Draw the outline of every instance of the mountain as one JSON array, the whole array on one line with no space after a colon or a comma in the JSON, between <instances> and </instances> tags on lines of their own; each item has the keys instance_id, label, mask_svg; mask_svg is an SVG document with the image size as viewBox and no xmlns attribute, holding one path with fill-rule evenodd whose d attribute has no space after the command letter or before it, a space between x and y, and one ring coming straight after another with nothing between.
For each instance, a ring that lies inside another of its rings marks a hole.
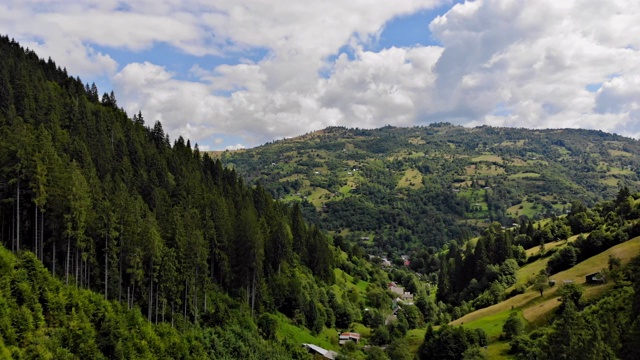
<instances>
[{"instance_id":1,"label":"mountain","mask_svg":"<svg viewBox=\"0 0 640 360\"><path fill-rule=\"evenodd\" d=\"M301 201L308 219L335 233L343 235L372 252L400 254L426 246L440 247L452 239L464 239L478 234L493 220L507 227L526 218L533 220L567 213L575 200L590 206L599 201L612 198L625 186L634 191L640 189L640 143L636 140L598 131L570 129L537 130L487 127L468 128L441 123L424 127L398 128L389 126L372 130L333 127L295 138L280 140L247 150L216 152L211 154L253 183L260 183L275 197L287 201Z\"/></svg>"}]
</instances>

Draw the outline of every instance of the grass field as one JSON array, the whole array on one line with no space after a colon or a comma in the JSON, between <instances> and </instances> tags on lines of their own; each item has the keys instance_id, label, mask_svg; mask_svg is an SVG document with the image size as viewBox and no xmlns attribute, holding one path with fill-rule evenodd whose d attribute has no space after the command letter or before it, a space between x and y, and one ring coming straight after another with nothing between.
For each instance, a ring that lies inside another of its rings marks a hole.
<instances>
[{"instance_id":1,"label":"grass field","mask_svg":"<svg viewBox=\"0 0 640 360\"><path fill-rule=\"evenodd\" d=\"M471 159L472 162L483 162L481 161L489 162L493 162L501 164L504 162L502 158L498 156L489 154L484 154L482 155L481 155Z\"/></svg>"},{"instance_id":2,"label":"grass field","mask_svg":"<svg viewBox=\"0 0 640 360\"><path fill-rule=\"evenodd\" d=\"M549 258L550 257L545 257L547 258L542 258L532 263L526 265L517 270L516 275L516 282L514 287L518 285L526 284L528 279L531 277L535 277L542 270L546 268Z\"/></svg>"},{"instance_id":3,"label":"grass field","mask_svg":"<svg viewBox=\"0 0 640 360\"><path fill-rule=\"evenodd\" d=\"M606 178L608 179L603 179L599 180L599 182L608 186L617 187L619 182L619 180L615 178Z\"/></svg>"},{"instance_id":4,"label":"grass field","mask_svg":"<svg viewBox=\"0 0 640 360\"><path fill-rule=\"evenodd\" d=\"M277 334L278 338L282 340L287 339L293 343L297 344L308 343L314 344L329 350L339 350L338 339L338 332L334 329L325 329L319 334L314 336L310 331L304 328L295 326L284 314L278 314L278 327Z\"/></svg>"},{"instance_id":5,"label":"grass field","mask_svg":"<svg viewBox=\"0 0 640 360\"><path fill-rule=\"evenodd\" d=\"M354 187L353 187L349 185L345 185L340 188L339 191L341 193L345 196L350 196L352 195L351 192L352 191Z\"/></svg>"},{"instance_id":6,"label":"grass field","mask_svg":"<svg viewBox=\"0 0 640 360\"><path fill-rule=\"evenodd\" d=\"M487 346L487 359L500 359L500 358L504 359L508 358L508 353L510 346L508 341L497 341L492 343Z\"/></svg>"},{"instance_id":7,"label":"grass field","mask_svg":"<svg viewBox=\"0 0 640 360\"><path fill-rule=\"evenodd\" d=\"M568 155L572 153L568 150L568 149L563 146L552 145L551 148L552 148L557 151L562 155Z\"/></svg>"},{"instance_id":8,"label":"grass field","mask_svg":"<svg viewBox=\"0 0 640 360\"><path fill-rule=\"evenodd\" d=\"M519 216L521 215L525 215L532 218L538 213L544 211L544 208L541 206L528 201L523 201L521 204L515 205L507 209L507 213Z\"/></svg>"},{"instance_id":9,"label":"grass field","mask_svg":"<svg viewBox=\"0 0 640 360\"><path fill-rule=\"evenodd\" d=\"M575 235L568 238L570 239L556 241L554 242L546 243L544 247L546 252L547 251L565 244L575 241L578 237L580 235ZM531 256L539 253L540 252L540 248L541 247L537 246L525 250L527 256ZM587 235L589 234L585 234L585 236Z\"/></svg>"},{"instance_id":10,"label":"grass field","mask_svg":"<svg viewBox=\"0 0 640 360\"><path fill-rule=\"evenodd\" d=\"M487 332L490 340L490 344L487 350L491 358L506 358L507 343L499 342L497 338L506 319L512 311L517 311L532 326L538 326L544 324L560 304L556 294L560 286L555 286L545 291L542 297L536 291L529 289L523 294L515 296L500 303L473 312L453 321L450 325L460 325L470 328L481 328ZM611 248L578 264L571 269L552 275L549 279L554 279L561 283L564 280L571 280L579 284L584 284L586 275L608 267L609 254L621 258L622 264L628 263L631 258L640 254L640 236L626 242ZM521 268L517 274L517 283L525 283L527 278L538 273L541 269L545 268L549 258L543 258ZM583 297L587 299L599 296L613 286L613 284L605 284L603 285L586 285Z\"/></svg>"},{"instance_id":11,"label":"grass field","mask_svg":"<svg viewBox=\"0 0 640 360\"><path fill-rule=\"evenodd\" d=\"M619 156L630 157L634 156L634 155L628 152L619 150L609 149L608 150L609 154L613 156Z\"/></svg>"},{"instance_id":12,"label":"grass field","mask_svg":"<svg viewBox=\"0 0 640 360\"><path fill-rule=\"evenodd\" d=\"M501 174L505 174L505 169L494 165L478 164L474 164L476 165L471 165L466 167L466 175L485 175L496 176Z\"/></svg>"},{"instance_id":13,"label":"grass field","mask_svg":"<svg viewBox=\"0 0 640 360\"><path fill-rule=\"evenodd\" d=\"M500 147L511 146L516 147L520 147L525 145L525 140L520 140L512 141L506 140L499 144Z\"/></svg>"},{"instance_id":14,"label":"grass field","mask_svg":"<svg viewBox=\"0 0 640 360\"><path fill-rule=\"evenodd\" d=\"M324 196L329 194L331 193L327 190L322 188L317 188L313 190L312 190L311 194L308 197L308 201L310 202L319 210L321 209L323 204L329 200Z\"/></svg>"},{"instance_id":15,"label":"grass field","mask_svg":"<svg viewBox=\"0 0 640 360\"><path fill-rule=\"evenodd\" d=\"M416 169L407 169L404 174L402 178L398 181L397 188L408 187L414 189L419 189L423 187L422 180L422 174Z\"/></svg>"},{"instance_id":16,"label":"grass field","mask_svg":"<svg viewBox=\"0 0 640 360\"><path fill-rule=\"evenodd\" d=\"M634 172L630 170L615 167L611 167L609 171L608 170L607 175L629 175L634 174Z\"/></svg>"},{"instance_id":17,"label":"grass field","mask_svg":"<svg viewBox=\"0 0 640 360\"><path fill-rule=\"evenodd\" d=\"M408 331L405 337L408 342L408 349L412 354L416 354L424 341L424 337L427 329L413 329Z\"/></svg>"},{"instance_id":18,"label":"grass field","mask_svg":"<svg viewBox=\"0 0 640 360\"><path fill-rule=\"evenodd\" d=\"M585 284L585 275L607 268L608 264L609 254L621 259L622 264L628 263L631 258L640 254L640 237L637 237L624 243L620 244L586 260L569 269L550 276L549 278L555 280L559 283L565 280L571 280L579 284ZM560 305L555 295L559 285L548 290L543 297L544 301L540 301L534 306L523 309L524 316L530 323L539 324L552 315L552 311ZM611 283L607 284L594 286L590 285L586 286L583 296L586 299L598 296L613 286Z\"/></svg>"},{"instance_id":19,"label":"grass field","mask_svg":"<svg viewBox=\"0 0 640 360\"><path fill-rule=\"evenodd\" d=\"M528 160L525 162L529 165L533 165L538 164L542 165L547 166L549 165L548 161L543 160L539 160L535 159L537 160Z\"/></svg>"},{"instance_id":20,"label":"grass field","mask_svg":"<svg viewBox=\"0 0 640 360\"><path fill-rule=\"evenodd\" d=\"M540 174L531 172L522 172L524 173L520 173L509 175L508 178L511 179L520 179L535 178L539 178L540 176Z\"/></svg>"},{"instance_id":21,"label":"grass field","mask_svg":"<svg viewBox=\"0 0 640 360\"><path fill-rule=\"evenodd\" d=\"M341 295L344 290L352 288L357 289L359 293L364 295L369 282L363 280L359 280L357 284L353 283L354 278L342 270L335 267L334 271L336 282L333 286L336 291ZM343 254L347 254L343 252Z\"/></svg>"},{"instance_id":22,"label":"grass field","mask_svg":"<svg viewBox=\"0 0 640 360\"><path fill-rule=\"evenodd\" d=\"M513 311L510 309L504 311L486 316L475 320L471 322L462 324L461 325L466 328L473 329L479 328L485 331L488 337L490 342L497 341L499 337L502 332L502 326L506 320ZM519 316L522 316L522 311L514 310L514 311L518 312Z\"/></svg>"},{"instance_id":23,"label":"grass field","mask_svg":"<svg viewBox=\"0 0 640 360\"><path fill-rule=\"evenodd\" d=\"M524 166L528 164L523 160L518 158L517 158L513 158L509 160L509 164L515 166Z\"/></svg>"}]
</instances>

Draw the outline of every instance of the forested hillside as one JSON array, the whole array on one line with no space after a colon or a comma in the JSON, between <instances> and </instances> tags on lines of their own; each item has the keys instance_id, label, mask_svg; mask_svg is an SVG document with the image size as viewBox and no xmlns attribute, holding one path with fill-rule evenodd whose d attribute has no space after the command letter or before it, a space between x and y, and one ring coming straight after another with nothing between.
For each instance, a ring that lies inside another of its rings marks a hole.
<instances>
[{"instance_id":1,"label":"forested hillside","mask_svg":"<svg viewBox=\"0 0 640 360\"><path fill-rule=\"evenodd\" d=\"M0 245L0 358L5 359L244 359L303 359L307 356L297 344L262 340L249 314L243 306L222 293L212 293L213 297L209 299L210 311L203 314L202 328L178 321L170 321L167 314L161 313L151 322L136 308L130 310L126 303L105 300L103 295L87 290L65 285L58 279L54 279L50 273L31 252L20 251L17 257Z\"/></svg>"},{"instance_id":2,"label":"forested hillside","mask_svg":"<svg viewBox=\"0 0 640 360\"><path fill-rule=\"evenodd\" d=\"M59 296L60 285L43 276L34 263L37 259L65 285L100 292L103 298L125 304L125 308L137 308L148 321L175 325L225 326L226 308L230 306L252 321L265 311L303 314L301 326L333 325L331 307L342 303L339 299L330 303L324 288L334 282L335 251L329 238L315 226L308 226L303 220L300 208L275 202L262 187L247 187L232 169L227 169L184 139L178 138L172 144L159 122L149 126L140 112L131 119L118 106L114 93L99 96L96 85L84 85L80 79L71 77L51 60L45 61L7 37L0 37L0 240L6 248L16 252L41 274L31 285L20 277L4 279L3 287L14 292L23 287L36 287L31 294L16 296L10 309L21 312L25 305L35 322L25 332L40 331L44 322L49 326L61 326L56 311L98 316L87 311L84 302L96 302L97 296L88 295L55 303L65 309L50 309L49 296ZM0 330L6 346L29 347L36 338L10 335ZM99 306L113 306L120 322L128 315L115 303L101 302ZM257 329L245 328L238 336L258 336ZM115 356L114 348L99 348L106 357ZM230 294L229 306L220 302L222 294ZM24 251L32 251L36 258L31 259ZM16 313L4 314L16 321Z\"/></svg>"},{"instance_id":3,"label":"forested hillside","mask_svg":"<svg viewBox=\"0 0 640 360\"><path fill-rule=\"evenodd\" d=\"M301 201L308 219L357 242L368 250L389 256L398 255L426 246L439 247L451 240L467 238L479 234L492 222L496 221L508 227L525 219L533 220L567 213L573 201L578 200L590 207L600 201L614 198L619 189L626 186L633 191L640 190L640 144L635 140L598 131L565 129L551 130L534 130L484 127L466 128L444 124L433 124L426 127L402 128L386 127L372 130L329 128L297 138L281 140L252 149L213 154L251 180L261 183L276 197L289 201Z\"/></svg>"},{"instance_id":4,"label":"forested hillside","mask_svg":"<svg viewBox=\"0 0 640 360\"><path fill-rule=\"evenodd\" d=\"M631 195L624 187L615 200L598 203L591 210L576 202L567 216L557 217L511 229L502 229L496 225L490 226L481 237L460 245L453 241L447 250L437 253L426 251L420 253L410 265L419 272L428 272L437 267L437 300L451 305L449 313L454 320L451 325L461 325L468 330L486 330L488 338L487 357L531 359L600 359L611 358L636 359L638 354L636 345L640 339L640 315L637 308L640 279L637 274L640 261L640 194ZM443 327L436 331L427 330L420 354L420 359L459 359L467 349L471 359L478 353L478 342L460 328Z\"/></svg>"}]
</instances>

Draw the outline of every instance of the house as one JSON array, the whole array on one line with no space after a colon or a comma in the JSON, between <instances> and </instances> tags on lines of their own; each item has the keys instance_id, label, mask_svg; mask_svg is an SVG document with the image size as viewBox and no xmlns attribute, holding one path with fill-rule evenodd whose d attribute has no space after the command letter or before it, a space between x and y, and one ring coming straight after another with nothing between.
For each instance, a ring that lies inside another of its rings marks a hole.
<instances>
[{"instance_id":1,"label":"house","mask_svg":"<svg viewBox=\"0 0 640 360\"><path fill-rule=\"evenodd\" d=\"M329 359L334 360L338 355L338 353L334 351L328 350L325 349L320 347L313 344L309 344L305 343L303 345L307 350L310 353L314 354L314 358L319 357L322 359Z\"/></svg>"},{"instance_id":2,"label":"house","mask_svg":"<svg viewBox=\"0 0 640 360\"><path fill-rule=\"evenodd\" d=\"M348 341L352 341L356 343L359 343L360 338L360 334L359 333L349 332L344 332L339 335L339 344L342 345L346 343Z\"/></svg>"},{"instance_id":3,"label":"house","mask_svg":"<svg viewBox=\"0 0 640 360\"><path fill-rule=\"evenodd\" d=\"M606 282L606 279L604 275L599 272L598 272L586 275L586 283L589 284L602 284Z\"/></svg>"},{"instance_id":4,"label":"house","mask_svg":"<svg viewBox=\"0 0 640 360\"><path fill-rule=\"evenodd\" d=\"M404 293L404 288L398 286L394 284L389 286L389 290L395 294L402 296Z\"/></svg>"},{"instance_id":5,"label":"house","mask_svg":"<svg viewBox=\"0 0 640 360\"><path fill-rule=\"evenodd\" d=\"M408 302L412 302L414 298L413 294L410 292L406 292L403 287L398 286L394 283L389 283L388 285L388 289L393 293L397 295L397 300L399 301Z\"/></svg>"},{"instance_id":6,"label":"house","mask_svg":"<svg viewBox=\"0 0 640 360\"><path fill-rule=\"evenodd\" d=\"M412 302L414 299L414 297L412 293L408 292L404 292L402 295L401 299L406 302Z\"/></svg>"}]
</instances>

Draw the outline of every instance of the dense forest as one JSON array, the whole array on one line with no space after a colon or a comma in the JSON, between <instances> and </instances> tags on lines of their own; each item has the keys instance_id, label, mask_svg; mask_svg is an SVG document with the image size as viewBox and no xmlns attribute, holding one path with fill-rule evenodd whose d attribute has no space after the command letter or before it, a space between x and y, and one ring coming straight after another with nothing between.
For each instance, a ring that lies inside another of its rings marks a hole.
<instances>
[{"instance_id":1,"label":"dense forest","mask_svg":"<svg viewBox=\"0 0 640 360\"><path fill-rule=\"evenodd\" d=\"M7 37L1 37L0 42L0 236L2 245L20 254L30 250L36 257L19 256L33 266L36 259L65 285L101 292L104 299L116 300L127 308L137 308L147 320L156 323L224 324L224 304L217 300L220 293L231 295L235 307L245 308L251 319L266 311L308 314L304 322L333 323L333 318L326 315L331 305L327 296L310 296L333 282L334 252L330 239L315 226L308 226L303 220L300 208L275 202L262 187L247 187L232 169L227 169L181 137L171 144L160 123L148 125L140 112L131 118L119 107L113 93L99 96L96 86L83 84L80 79L71 77L51 60L45 61ZM39 298L43 310L31 309L32 314L55 322L55 315L47 308L48 296L60 287L56 283L51 290L41 283L30 295L16 297L17 307ZM29 347L33 337L4 337L5 346ZM70 300L59 304L62 311L82 313L81 306ZM23 287L20 276L8 284L13 292ZM113 348L101 350L108 357L114 356ZM95 301L95 297L89 296L76 301ZM243 336L253 336L248 328ZM111 305L118 314L119 305ZM124 352L122 358L134 356Z\"/></svg>"}]
</instances>

